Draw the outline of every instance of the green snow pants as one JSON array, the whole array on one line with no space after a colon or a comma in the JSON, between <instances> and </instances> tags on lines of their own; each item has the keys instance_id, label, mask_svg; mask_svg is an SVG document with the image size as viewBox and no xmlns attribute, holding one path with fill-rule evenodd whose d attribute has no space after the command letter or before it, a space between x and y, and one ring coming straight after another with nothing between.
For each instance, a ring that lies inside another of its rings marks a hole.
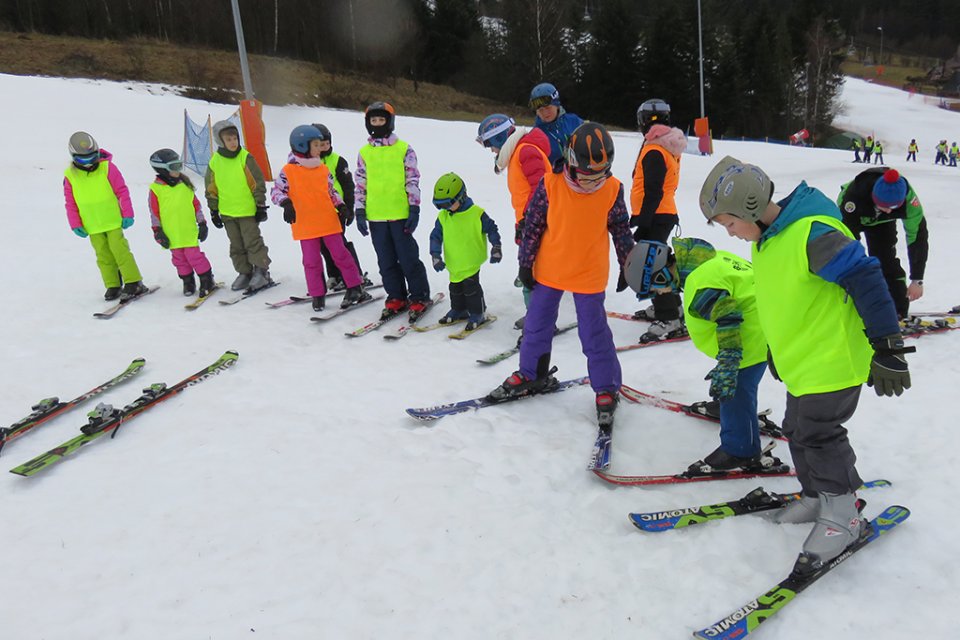
<instances>
[{"instance_id":1,"label":"green snow pants","mask_svg":"<svg viewBox=\"0 0 960 640\"><path fill-rule=\"evenodd\" d=\"M141 281L142 277L133 255L130 250L129 244L123 233L122 229L118 228L113 230L89 235L89 240L96 254L97 263L105 288L119 287L123 284Z\"/></svg>"}]
</instances>

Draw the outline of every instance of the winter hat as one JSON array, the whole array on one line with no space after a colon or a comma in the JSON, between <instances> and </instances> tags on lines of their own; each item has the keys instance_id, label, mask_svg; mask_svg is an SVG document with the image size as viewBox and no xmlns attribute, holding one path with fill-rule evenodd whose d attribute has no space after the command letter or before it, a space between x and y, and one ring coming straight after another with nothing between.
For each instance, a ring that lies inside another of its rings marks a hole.
<instances>
[{"instance_id":1,"label":"winter hat","mask_svg":"<svg viewBox=\"0 0 960 640\"><path fill-rule=\"evenodd\" d=\"M873 200L876 206L884 208L895 209L899 207L904 203L907 192L907 187L905 179L894 169L888 169L875 183L872 193Z\"/></svg>"},{"instance_id":2,"label":"winter hat","mask_svg":"<svg viewBox=\"0 0 960 640\"><path fill-rule=\"evenodd\" d=\"M717 255L716 249L708 242L699 238L685 237L673 237L671 242L676 260L676 265L681 285L685 284L687 278L692 271Z\"/></svg>"}]
</instances>

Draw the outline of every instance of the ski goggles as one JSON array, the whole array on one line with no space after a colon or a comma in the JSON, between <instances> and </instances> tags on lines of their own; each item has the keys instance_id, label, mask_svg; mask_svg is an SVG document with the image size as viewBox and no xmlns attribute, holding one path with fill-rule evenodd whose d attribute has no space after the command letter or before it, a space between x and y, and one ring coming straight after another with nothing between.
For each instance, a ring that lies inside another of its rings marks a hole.
<instances>
[{"instance_id":1,"label":"ski goggles","mask_svg":"<svg viewBox=\"0 0 960 640\"><path fill-rule=\"evenodd\" d=\"M158 169L175 172L181 172L183 168L183 163L180 159L167 162L151 162L151 166L156 169Z\"/></svg>"},{"instance_id":2,"label":"ski goggles","mask_svg":"<svg viewBox=\"0 0 960 640\"><path fill-rule=\"evenodd\" d=\"M76 164L84 166L88 166L93 164L99 160L100 156L99 151L88 154L80 155L74 155L73 160Z\"/></svg>"},{"instance_id":3,"label":"ski goggles","mask_svg":"<svg viewBox=\"0 0 960 640\"><path fill-rule=\"evenodd\" d=\"M490 140L491 140L501 134L508 131L515 126L515 121L511 118L510 118L493 127L483 132L483 133L477 136L476 141L488 149L491 145Z\"/></svg>"},{"instance_id":4,"label":"ski goggles","mask_svg":"<svg viewBox=\"0 0 960 640\"><path fill-rule=\"evenodd\" d=\"M544 95L531 98L529 102L529 105L531 109L537 110L541 108L555 103L558 99L559 95L555 93L550 95Z\"/></svg>"}]
</instances>

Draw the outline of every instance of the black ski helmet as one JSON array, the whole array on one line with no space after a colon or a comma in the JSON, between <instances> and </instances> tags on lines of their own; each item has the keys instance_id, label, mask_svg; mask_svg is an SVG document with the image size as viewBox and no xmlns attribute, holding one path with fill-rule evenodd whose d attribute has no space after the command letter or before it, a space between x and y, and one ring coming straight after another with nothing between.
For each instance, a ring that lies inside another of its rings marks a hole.
<instances>
[{"instance_id":1,"label":"black ski helmet","mask_svg":"<svg viewBox=\"0 0 960 640\"><path fill-rule=\"evenodd\" d=\"M668 103L661 99L656 98L645 101L641 104L637 111L637 119L638 125L642 133L646 133L654 124L670 125L671 121L670 115L671 111Z\"/></svg>"},{"instance_id":2,"label":"black ski helmet","mask_svg":"<svg viewBox=\"0 0 960 640\"><path fill-rule=\"evenodd\" d=\"M164 148L156 151L151 155L149 161L152 168L159 174L166 177L170 176L169 171L181 172L183 168L183 164L179 155L176 151L168 148Z\"/></svg>"},{"instance_id":3,"label":"black ski helmet","mask_svg":"<svg viewBox=\"0 0 960 640\"><path fill-rule=\"evenodd\" d=\"M328 141L332 144L332 136L330 131L327 126L321 123L313 123L312 126L316 128L321 134L320 140Z\"/></svg>"},{"instance_id":4,"label":"black ski helmet","mask_svg":"<svg viewBox=\"0 0 960 640\"><path fill-rule=\"evenodd\" d=\"M369 135L374 138L387 138L393 133L395 124L395 110L388 102L378 101L369 105L365 112L365 125ZM375 127L370 124L371 117L380 116L385 117L387 121L385 125Z\"/></svg>"},{"instance_id":5,"label":"black ski helmet","mask_svg":"<svg viewBox=\"0 0 960 640\"><path fill-rule=\"evenodd\" d=\"M570 136L565 153L565 159L572 172L576 171L585 174L610 173L614 156L614 145L611 137L607 130L600 124L588 121L580 125Z\"/></svg>"}]
</instances>

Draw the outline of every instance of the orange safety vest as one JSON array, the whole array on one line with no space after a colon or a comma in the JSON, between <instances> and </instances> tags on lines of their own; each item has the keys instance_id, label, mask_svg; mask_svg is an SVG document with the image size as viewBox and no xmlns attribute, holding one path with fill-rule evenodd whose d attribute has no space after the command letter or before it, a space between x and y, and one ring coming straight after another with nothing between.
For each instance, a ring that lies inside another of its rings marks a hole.
<instances>
[{"instance_id":1,"label":"orange safety vest","mask_svg":"<svg viewBox=\"0 0 960 640\"><path fill-rule=\"evenodd\" d=\"M534 275L537 282L556 289L587 294L604 292L608 284L610 268L610 238L607 225L608 213L615 203L621 187L621 182L611 175L597 192L586 194L577 193L566 184L563 174L547 173L543 179L548 199L546 227L534 265Z\"/></svg>"},{"instance_id":2,"label":"orange safety vest","mask_svg":"<svg viewBox=\"0 0 960 640\"><path fill-rule=\"evenodd\" d=\"M679 181L679 162L666 148L654 143L645 143L639 153L633 173L633 183L631 191L631 205L632 215L636 217L640 212L644 197L644 177L642 167L642 162L645 155L656 148L664 158L667 170L663 186L663 195L655 214L668 214L677 215L678 211L675 200L675 194Z\"/></svg>"},{"instance_id":3,"label":"orange safety vest","mask_svg":"<svg viewBox=\"0 0 960 640\"><path fill-rule=\"evenodd\" d=\"M526 206L533 190L521 168L520 157L520 151L525 147L530 147L534 149L541 155L544 165L545 176L551 173L551 166L547 155L535 144L527 143L519 143L512 155L508 165L508 186L511 196L512 205L515 211L516 222L518 223L523 219Z\"/></svg>"},{"instance_id":4,"label":"orange safety vest","mask_svg":"<svg viewBox=\"0 0 960 640\"><path fill-rule=\"evenodd\" d=\"M291 163L283 168L288 182L288 193L296 211L296 221L291 226L293 240L312 239L340 233L343 231L335 206L329 195L329 181L330 172L324 164L311 168Z\"/></svg>"}]
</instances>

